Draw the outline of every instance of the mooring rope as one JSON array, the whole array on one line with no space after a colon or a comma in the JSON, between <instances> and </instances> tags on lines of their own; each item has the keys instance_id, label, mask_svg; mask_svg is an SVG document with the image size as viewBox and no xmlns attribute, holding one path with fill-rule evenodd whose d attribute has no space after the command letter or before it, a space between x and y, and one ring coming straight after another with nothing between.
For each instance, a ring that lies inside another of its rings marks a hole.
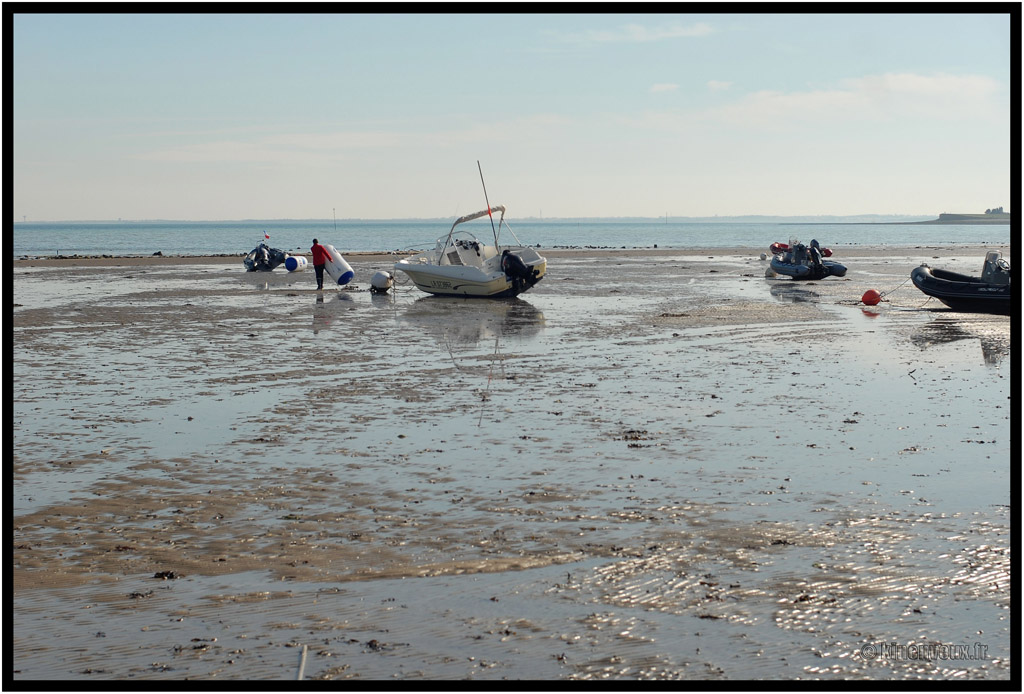
<instances>
[{"instance_id":1,"label":"mooring rope","mask_svg":"<svg viewBox=\"0 0 1024 694\"><path fill-rule=\"evenodd\" d=\"M884 299L887 295L892 293L904 286L907 282L911 281L910 276L899 285L892 290L880 292L880 299Z\"/></svg>"},{"instance_id":2,"label":"mooring rope","mask_svg":"<svg viewBox=\"0 0 1024 694\"><path fill-rule=\"evenodd\" d=\"M880 301L887 301L886 296L894 292L902 287L906 284L911 281L912 277L909 277L899 285L893 289L885 292L880 292ZM934 297L928 295L925 300L921 305L917 307L917 311L925 307Z\"/></svg>"}]
</instances>

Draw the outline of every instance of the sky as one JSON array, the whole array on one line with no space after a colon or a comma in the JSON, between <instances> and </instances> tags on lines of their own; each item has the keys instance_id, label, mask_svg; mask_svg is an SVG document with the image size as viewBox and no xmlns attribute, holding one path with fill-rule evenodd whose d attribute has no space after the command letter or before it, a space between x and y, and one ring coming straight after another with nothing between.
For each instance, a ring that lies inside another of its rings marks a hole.
<instances>
[{"instance_id":1,"label":"sky","mask_svg":"<svg viewBox=\"0 0 1024 694\"><path fill-rule=\"evenodd\" d=\"M980 213L999 206L1011 212L1011 190L1021 182L1012 154L1011 129L1019 133L1020 90L1011 77L1011 25L1020 26L1020 13L935 13L943 4L925 3L914 13L820 13L748 13L728 11L717 14L526 13L202 14L13 14L13 91L5 84L5 103L14 103L12 155L13 221L113 220L374 219L452 217L485 208L479 161L490 203L507 205L509 217L646 217Z\"/></svg>"}]
</instances>

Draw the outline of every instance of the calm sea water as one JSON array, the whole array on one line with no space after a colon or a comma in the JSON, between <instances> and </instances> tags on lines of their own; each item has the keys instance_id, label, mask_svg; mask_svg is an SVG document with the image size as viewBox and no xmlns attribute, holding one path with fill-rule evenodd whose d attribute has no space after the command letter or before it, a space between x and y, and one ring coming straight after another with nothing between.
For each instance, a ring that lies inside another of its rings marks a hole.
<instances>
[{"instance_id":1,"label":"calm sea water","mask_svg":"<svg viewBox=\"0 0 1024 694\"><path fill-rule=\"evenodd\" d=\"M356 251L387 251L431 248L437 238L447 234L451 220L354 221L340 220L258 221L216 222L118 222L14 223L14 256L91 255L146 256L159 252L165 255L191 255L246 254L269 235L269 246L291 252L308 252L313 237L337 247L342 253ZM773 242L797 238L807 243L814 237L825 247L861 246L986 245L1008 249L1011 240L1010 225L819 224L634 221L627 222L583 219L576 221L510 221L511 228L522 243L540 247L657 248L719 248L738 247L765 248ZM483 240L493 238L487 218L459 226L470 230ZM505 231L499 240L514 241Z\"/></svg>"}]
</instances>

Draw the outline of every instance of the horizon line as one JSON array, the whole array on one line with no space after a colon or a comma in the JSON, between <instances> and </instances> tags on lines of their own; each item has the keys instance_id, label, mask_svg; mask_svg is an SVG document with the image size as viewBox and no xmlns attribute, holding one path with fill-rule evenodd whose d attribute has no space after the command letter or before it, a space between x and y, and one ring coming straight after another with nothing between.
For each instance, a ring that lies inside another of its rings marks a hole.
<instances>
[{"instance_id":1,"label":"horizon line","mask_svg":"<svg viewBox=\"0 0 1024 694\"><path fill-rule=\"evenodd\" d=\"M517 217L518 220L545 221L616 220L646 220L658 222L693 220L728 220L758 218L762 219L839 218L883 217L894 218L920 217L925 218L939 218L935 213L910 214L906 213L856 213L852 214L791 214L679 215L641 216L637 215L548 217L536 216ZM158 218L74 219L47 219L29 220L23 217L22 221L14 220L13 224L70 223L236 223L271 222L348 222L449 221L454 217L390 217L306 218L287 217L283 218L190 219ZM945 213L941 214L980 215L984 213Z\"/></svg>"}]
</instances>

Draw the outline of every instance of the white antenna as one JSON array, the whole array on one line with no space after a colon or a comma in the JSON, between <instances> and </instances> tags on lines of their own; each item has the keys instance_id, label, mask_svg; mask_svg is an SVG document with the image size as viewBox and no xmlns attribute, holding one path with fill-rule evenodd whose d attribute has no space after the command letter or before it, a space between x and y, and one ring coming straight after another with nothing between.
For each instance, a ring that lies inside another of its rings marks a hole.
<instances>
[{"instance_id":1,"label":"white antenna","mask_svg":"<svg viewBox=\"0 0 1024 694\"><path fill-rule=\"evenodd\" d=\"M485 202L487 205L488 216L491 222L492 230L492 234L494 235L495 247L498 245L497 238L497 232L494 227L493 219L484 181L482 170L479 160L478 161L478 169L480 173L481 181L485 198Z\"/></svg>"}]
</instances>

